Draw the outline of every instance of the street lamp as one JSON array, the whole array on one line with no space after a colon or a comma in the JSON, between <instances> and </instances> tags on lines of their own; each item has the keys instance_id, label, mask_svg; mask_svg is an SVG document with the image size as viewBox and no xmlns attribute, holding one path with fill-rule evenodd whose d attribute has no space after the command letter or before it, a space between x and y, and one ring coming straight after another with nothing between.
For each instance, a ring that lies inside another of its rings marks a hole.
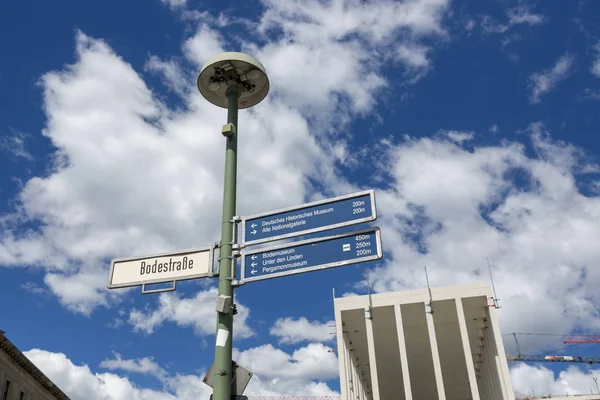
<instances>
[{"instance_id":1,"label":"street lamp","mask_svg":"<svg viewBox=\"0 0 600 400\"><path fill-rule=\"evenodd\" d=\"M227 124L222 127L222 133L226 138L226 147L221 238L219 245L219 276L217 310L217 325L213 385L213 400L231 400L232 366L232 337L234 306L233 300L232 273L234 262L233 251L235 224L234 218L236 211L236 197L238 110L254 106L265 98L269 90L269 82L265 69L261 63L247 54L235 52L226 52L212 58L205 63L198 77L197 86L203 97L214 105L228 109Z\"/></svg>"}]
</instances>

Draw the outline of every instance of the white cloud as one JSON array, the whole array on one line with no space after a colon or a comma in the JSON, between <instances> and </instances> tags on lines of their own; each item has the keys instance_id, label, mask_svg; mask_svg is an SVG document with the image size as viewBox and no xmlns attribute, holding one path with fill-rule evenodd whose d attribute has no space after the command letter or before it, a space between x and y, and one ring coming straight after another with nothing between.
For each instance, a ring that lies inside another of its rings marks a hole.
<instances>
[{"instance_id":1,"label":"white cloud","mask_svg":"<svg viewBox=\"0 0 600 400\"><path fill-rule=\"evenodd\" d=\"M573 57L566 53L558 59L554 66L539 73L535 73L530 76L529 83L531 91L531 102L536 103L540 103L540 97L555 88L557 84L567 77L573 65Z\"/></svg>"},{"instance_id":2,"label":"white cloud","mask_svg":"<svg viewBox=\"0 0 600 400\"><path fill-rule=\"evenodd\" d=\"M563 174L571 172L598 172L598 166L592 162L590 164L590 157L586 155L585 151L569 143L558 140L553 140L542 122L536 122L529 125L527 130L530 134L536 152L541 159L548 161Z\"/></svg>"},{"instance_id":3,"label":"white cloud","mask_svg":"<svg viewBox=\"0 0 600 400\"><path fill-rule=\"evenodd\" d=\"M471 32L475 26L476 23L475 20L469 18L466 23L465 25L465 29L469 32Z\"/></svg>"},{"instance_id":4,"label":"white cloud","mask_svg":"<svg viewBox=\"0 0 600 400\"><path fill-rule=\"evenodd\" d=\"M448 4L447 0L424 0L404 2L343 0L339 2L305 1L282 1L265 0L266 10L257 29L265 36L273 32L283 31L281 38L257 50L257 54L269 71L274 86L288 103L310 115L320 115L323 110L329 113L341 105L350 111L362 113L371 111L376 102L374 96L387 83L379 72L382 63L389 60L385 53L394 54L390 59L402 62L407 68L410 80L423 76L429 61L426 56L428 49L420 40L429 37L444 37L446 33L441 24ZM248 48L252 53L256 47L248 43Z\"/></svg>"},{"instance_id":5,"label":"white cloud","mask_svg":"<svg viewBox=\"0 0 600 400\"><path fill-rule=\"evenodd\" d=\"M600 90L598 90L596 91L590 88L585 88L581 97L581 98L586 99L600 100Z\"/></svg>"},{"instance_id":6,"label":"white cloud","mask_svg":"<svg viewBox=\"0 0 600 400\"><path fill-rule=\"evenodd\" d=\"M595 238L600 236L600 197L587 197L579 191L575 183L578 176L588 170L589 161L582 151L568 144L552 140L541 124L532 124L529 131L536 157L526 156L524 145L506 141L500 145L476 146L468 151L459 144L441 139L407 139L399 145L387 144L388 150L381 152L381 172L391 184L390 190L377 190L377 199L385 251L390 260L372 274L375 291L402 290L424 287L423 265L427 265L432 286L443 286L474 281L488 280L486 261L488 256L494 267L494 279L503 307L500 311L501 327L504 332L566 332L577 328L595 330L600 329L600 317L596 306L600 301L596 288L600 283L600 269L597 264L600 254ZM534 341L530 336L522 340L522 350L534 351L554 340L555 347L561 347L556 338L549 337ZM508 350L515 349L512 342L507 342Z\"/></svg>"},{"instance_id":7,"label":"white cloud","mask_svg":"<svg viewBox=\"0 0 600 400\"><path fill-rule=\"evenodd\" d=\"M535 14L531 12L529 8L525 5L522 5L509 9L507 13L509 20L508 22L510 26L519 24L538 25L544 23L545 19L543 15L539 14Z\"/></svg>"},{"instance_id":8,"label":"white cloud","mask_svg":"<svg viewBox=\"0 0 600 400\"><path fill-rule=\"evenodd\" d=\"M154 361L152 357L146 357L134 359L123 359L121 355L113 352L115 359L107 359L101 362L100 367L111 370L120 370L150 375L162 380L167 376L167 372Z\"/></svg>"},{"instance_id":9,"label":"white cloud","mask_svg":"<svg viewBox=\"0 0 600 400\"><path fill-rule=\"evenodd\" d=\"M502 42L502 48L504 51L507 47L507 46L522 39L522 35L515 33L512 34L508 34L503 37ZM519 56L513 53L507 53L513 60L517 60Z\"/></svg>"},{"instance_id":10,"label":"white cloud","mask_svg":"<svg viewBox=\"0 0 600 400\"><path fill-rule=\"evenodd\" d=\"M48 290L44 288L40 287L33 282L29 281L21 285L21 288L30 293L40 295L46 295L48 294Z\"/></svg>"},{"instance_id":11,"label":"white cloud","mask_svg":"<svg viewBox=\"0 0 600 400\"><path fill-rule=\"evenodd\" d=\"M153 310L145 311L134 309L130 312L128 321L136 331L140 331L150 334L159 326L168 321L176 323L179 327L192 327L197 335L215 335L215 319L216 313L215 308L217 291L214 287L205 291L199 291L194 298L182 298L176 293L163 293L158 296L158 306ZM238 314L234 317L236 326L235 335L239 338L251 337L254 333L247 323L250 312L248 308L238 302L237 306Z\"/></svg>"},{"instance_id":12,"label":"white cloud","mask_svg":"<svg viewBox=\"0 0 600 400\"><path fill-rule=\"evenodd\" d=\"M304 341L324 342L333 340L336 336L332 335L334 321L329 321L322 323L315 321L310 321L304 317L298 319L288 318L277 319L270 330L270 334L280 338L280 343L298 343Z\"/></svg>"},{"instance_id":13,"label":"white cloud","mask_svg":"<svg viewBox=\"0 0 600 400\"><path fill-rule=\"evenodd\" d=\"M187 0L159 0L164 4L169 6L172 8L179 8L185 6L187 2Z\"/></svg>"},{"instance_id":14,"label":"white cloud","mask_svg":"<svg viewBox=\"0 0 600 400\"><path fill-rule=\"evenodd\" d=\"M501 24L497 23L494 19L487 15L482 17L481 24L482 28L485 33L504 33L511 27L507 24Z\"/></svg>"},{"instance_id":15,"label":"white cloud","mask_svg":"<svg viewBox=\"0 0 600 400\"><path fill-rule=\"evenodd\" d=\"M598 40L598 41L594 47L594 49L596 53L595 61L593 62L592 69L591 68L592 73L598 77L600 77L600 40Z\"/></svg>"},{"instance_id":16,"label":"white cloud","mask_svg":"<svg viewBox=\"0 0 600 400\"><path fill-rule=\"evenodd\" d=\"M107 326L114 329L118 329L126 323L120 318L113 318L113 320L108 323Z\"/></svg>"},{"instance_id":17,"label":"white cloud","mask_svg":"<svg viewBox=\"0 0 600 400\"><path fill-rule=\"evenodd\" d=\"M184 42L183 47L183 51L187 58L191 61L198 67L202 67L206 61L212 57L223 52L224 50L222 46L223 40L221 35L218 31L211 29L207 24L201 24L195 34Z\"/></svg>"},{"instance_id":18,"label":"white cloud","mask_svg":"<svg viewBox=\"0 0 600 400\"><path fill-rule=\"evenodd\" d=\"M521 5L508 9L506 13L507 17L507 21L503 24L496 22L493 18L488 15L483 16L481 22L482 29L486 33L504 33L516 25L525 24L532 26L542 24L546 22L546 18L542 15L533 13L527 5L521 4Z\"/></svg>"},{"instance_id":19,"label":"white cloud","mask_svg":"<svg viewBox=\"0 0 600 400\"><path fill-rule=\"evenodd\" d=\"M289 354L270 345L265 345L242 351L234 349L234 358L238 363L256 374L250 382L247 391L247 395L252 396L300 395L305 396L327 396L340 395L327 386L326 380L339 378L339 367L337 358L334 353L329 352L330 348L318 343L312 343Z\"/></svg>"},{"instance_id":20,"label":"white cloud","mask_svg":"<svg viewBox=\"0 0 600 400\"><path fill-rule=\"evenodd\" d=\"M185 400L208 399L213 389L202 382L206 369L192 375L179 374L173 375L162 374L163 369L147 357L135 360L110 360L112 369L160 374L164 389L160 391L139 387L127 378L111 373L95 373L86 365L77 366L64 354L35 349L24 353L33 363L73 400L123 400L127 399L140 400ZM251 396L286 396L291 395L314 396L334 396L339 394L328 387L325 380L338 378L338 362L335 354L327 352L328 348L319 344L311 344L297 350L290 355L269 345L250 349L243 352L234 350L234 355L239 364L252 370L254 374L244 395Z\"/></svg>"},{"instance_id":21,"label":"white cloud","mask_svg":"<svg viewBox=\"0 0 600 400\"><path fill-rule=\"evenodd\" d=\"M351 110L362 112L369 111L375 104L374 93L386 84L384 79L376 73L369 71L368 64L368 53L359 54L357 46L334 42L327 42L317 45L300 43L285 44L279 43L268 45L258 53L259 58L264 61L274 88L282 97L284 102L300 109L310 115L317 115L322 118L324 114L328 116L343 103L343 97L349 98Z\"/></svg>"},{"instance_id":22,"label":"white cloud","mask_svg":"<svg viewBox=\"0 0 600 400\"><path fill-rule=\"evenodd\" d=\"M474 132L464 132L458 131L451 130L447 131L441 131L441 133L446 134L450 140L459 143L472 140L474 138L475 134Z\"/></svg>"},{"instance_id":23,"label":"white cloud","mask_svg":"<svg viewBox=\"0 0 600 400\"><path fill-rule=\"evenodd\" d=\"M309 380L316 379L325 380L337 378L339 374L339 368L337 358L334 353L328 352L331 348L319 343L311 343L306 346L296 350L291 355L268 344L242 351L236 351L234 359L239 360L239 364L267 378L280 377Z\"/></svg>"},{"instance_id":24,"label":"white cloud","mask_svg":"<svg viewBox=\"0 0 600 400\"><path fill-rule=\"evenodd\" d=\"M23 158L30 161L33 160L33 156L31 154L27 149L25 145L25 141L28 136L25 133L13 130L11 130L11 134L5 134L0 137L0 148L16 157Z\"/></svg>"},{"instance_id":25,"label":"white cloud","mask_svg":"<svg viewBox=\"0 0 600 400\"><path fill-rule=\"evenodd\" d=\"M490 133L495 134L499 132L500 130L499 126L496 124L492 124L494 125L490 126L489 131Z\"/></svg>"},{"instance_id":26,"label":"white cloud","mask_svg":"<svg viewBox=\"0 0 600 400\"><path fill-rule=\"evenodd\" d=\"M190 89L188 80L179 66L175 61L161 61L158 57L153 55L148 60L145 65L145 69L147 70L161 75L164 81L170 89L179 94L182 95Z\"/></svg>"},{"instance_id":27,"label":"white cloud","mask_svg":"<svg viewBox=\"0 0 600 400\"><path fill-rule=\"evenodd\" d=\"M563 396L567 395L571 396L579 394L583 395L590 394L590 389L597 395L597 389L592 378L600 375L600 369L592 370L590 369L585 372L575 366L570 366L565 370L558 373L557 377L552 370L540 365L529 365L524 363L521 363L511 368L510 372L512 383L514 390L518 391L525 394L533 394L540 396L550 394L554 396Z\"/></svg>"},{"instance_id":28,"label":"white cloud","mask_svg":"<svg viewBox=\"0 0 600 400\"><path fill-rule=\"evenodd\" d=\"M303 1L294 0L283 3L275 0L263 0L266 10L261 20L260 31L265 32L275 27L281 27L286 35L304 42L321 42L328 39L340 39L348 36L353 33L357 33L372 41L377 42L392 39L397 30L403 28L407 29L416 36L439 35L446 34L441 24L448 5L448 0L414 0L405 2L377 1L342 0L337 2L324 2L316 0Z\"/></svg>"},{"instance_id":29,"label":"white cloud","mask_svg":"<svg viewBox=\"0 0 600 400\"><path fill-rule=\"evenodd\" d=\"M186 8L182 10L180 14L183 21L193 21L197 23L207 24L212 27L220 28L227 27L231 28L233 25L238 24L248 29L255 29L257 24L257 23L246 18L227 15L221 12L216 16L212 15L209 11L201 11Z\"/></svg>"},{"instance_id":30,"label":"white cloud","mask_svg":"<svg viewBox=\"0 0 600 400\"><path fill-rule=\"evenodd\" d=\"M65 393L74 400L126 400L130 399L141 400L163 400L208 398L212 392L210 388L202 383L200 377L188 376L188 380L195 380L199 382L198 389L192 394L201 394L195 398L191 393L187 393L190 389L172 384L182 377L172 378L171 385L174 390L174 394L164 391L157 391L138 387L127 378L110 373L93 373L87 365L76 366L63 353L55 353L34 349L23 353Z\"/></svg>"},{"instance_id":31,"label":"white cloud","mask_svg":"<svg viewBox=\"0 0 600 400\"><path fill-rule=\"evenodd\" d=\"M61 303L65 305L71 310L89 316L94 306L108 306L110 297L114 298L117 293L106 293L106 284L107 274L105 270L96 265L84 265L76 272L68 274L58 273L47 273L44 278L44 282L59 299Z\"/></svg>"},{"instance_id":32,"label":"white cloud","mask_svg":"<svg viewBox=\"0 0 600 400\"><path fill-rule=\"evenodd\" d=\"M421 71L416 76L417 79L426 74L430 66L430 61L427 56L429 50L426 46L406 44L402 44L397 47L396 52L397 50L396 58L404 63L410 71Z\"/></svg>"}]
</instances>

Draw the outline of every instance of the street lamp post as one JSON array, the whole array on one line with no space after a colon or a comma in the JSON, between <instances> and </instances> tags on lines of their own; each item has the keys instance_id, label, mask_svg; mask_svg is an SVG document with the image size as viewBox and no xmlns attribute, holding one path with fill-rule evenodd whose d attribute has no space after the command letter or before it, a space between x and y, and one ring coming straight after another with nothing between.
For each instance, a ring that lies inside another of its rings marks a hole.
<instances>
[{"instance_id":1,"label":"street lamp post","mask_svg":"<svg viewBox=\"0 0 600 400\"><path fill-rule=\"evenodd\" d=\"M234 236L235 229L237 162L238 110L254 106L264 99L269 90L269 81L263 65L251 56L242 53L228 52L216 56L205 63L199 75L197 83L200 93L210 102L217 106L228 109L227 124L223 126L222 133L226 138L226 146L221 238L219 245L219 273L216 338L213 383L213 400L231 400L232 368L232 344L234 305L234 296L232 284L235 261L233 255L233 246L236 240Z\"/></svg>"}]
</instances>

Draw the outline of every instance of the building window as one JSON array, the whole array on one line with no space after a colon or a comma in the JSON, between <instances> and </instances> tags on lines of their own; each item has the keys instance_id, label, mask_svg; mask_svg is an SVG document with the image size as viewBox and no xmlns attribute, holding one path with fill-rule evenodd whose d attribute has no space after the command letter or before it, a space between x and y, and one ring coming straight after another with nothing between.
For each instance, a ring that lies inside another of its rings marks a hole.
<instances>
[{"instance_id":1,"label":"building window","mask_svg":"<svg viewBox=\"0 0 600 400\"><path fill-rule=\"evenodd\" d=\"M12 382L11 381L7 379L5 383L5 384L1 400L8 400L10 395L11 386Z\"/></svg>"}]
</instances>

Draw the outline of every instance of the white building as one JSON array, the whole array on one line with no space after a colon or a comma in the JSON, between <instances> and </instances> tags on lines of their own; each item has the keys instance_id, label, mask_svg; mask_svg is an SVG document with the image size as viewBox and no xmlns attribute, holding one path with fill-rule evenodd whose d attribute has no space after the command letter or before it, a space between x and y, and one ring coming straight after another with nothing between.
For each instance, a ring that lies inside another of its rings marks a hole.
<instances>
[{"instance_id":1,"label":"white building","mask_svg":"<svg viewBox=\"0 0 600 400\"><path fill-rule=\"evenodd\" d=\"M437 288L427 289L359 296L334 298L342 400L515 400L497 316L493 303L491 287L485 283L469 285Z\"/></svg>"}]
</instances>

